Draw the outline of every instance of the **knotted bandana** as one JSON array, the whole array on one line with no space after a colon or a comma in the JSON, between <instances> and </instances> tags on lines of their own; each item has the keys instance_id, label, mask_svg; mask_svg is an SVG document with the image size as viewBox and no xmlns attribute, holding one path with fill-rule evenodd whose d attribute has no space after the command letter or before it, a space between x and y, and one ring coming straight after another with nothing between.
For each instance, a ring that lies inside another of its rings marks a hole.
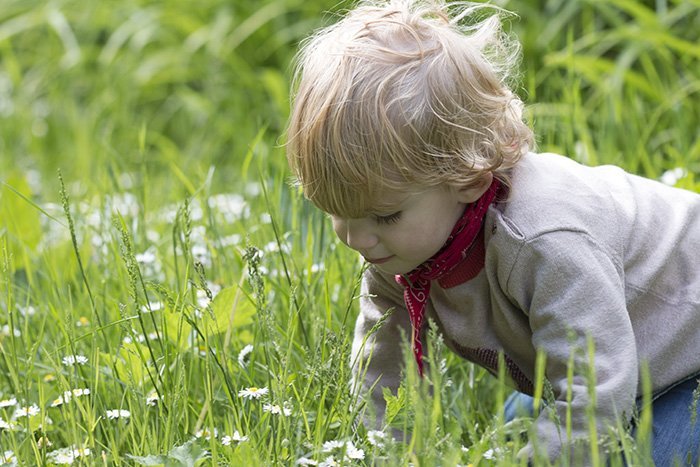
<instances>
[{"instance_id":1,"label":"knotted bandana","mask_svg":"<svg viewBox=\"0 0 700 467\"><path fill-rule=\"evenodd\" d=\"M432 280L436 280L449 273L467 257L480 232L487 209L494 200L501 185L495 177L489 188L477 201L468 205L439 252L409 273L395 276L395 280L404 287L404 299L412 326L412 348L418 367L420 375L423 376L423 352L420 334L425 315L426 305L429 297Z\"/></svg>"}]
</instances>

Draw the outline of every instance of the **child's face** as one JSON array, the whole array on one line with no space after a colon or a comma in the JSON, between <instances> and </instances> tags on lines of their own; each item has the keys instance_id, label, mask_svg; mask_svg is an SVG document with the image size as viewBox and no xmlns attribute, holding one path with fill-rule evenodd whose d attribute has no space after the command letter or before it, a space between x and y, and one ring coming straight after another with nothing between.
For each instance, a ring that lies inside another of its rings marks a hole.
<instances>
[{"instance_id":1,"label":"child's face","mask_svg":"<svg viewBox=\"0 0 700 467\"><path fill-rule=\"evenodd\" d=\"M395 207L388 211L371 212L366 217L347 219L331 216L335 232L343 243L357 251L368 261L384 272L392 274L401 274L409 272L433 256L441 249L466 206L464 193L450 188L440 187L417 193L401 192L388 195L383 202Z\"/></svg>"}]
</instances>

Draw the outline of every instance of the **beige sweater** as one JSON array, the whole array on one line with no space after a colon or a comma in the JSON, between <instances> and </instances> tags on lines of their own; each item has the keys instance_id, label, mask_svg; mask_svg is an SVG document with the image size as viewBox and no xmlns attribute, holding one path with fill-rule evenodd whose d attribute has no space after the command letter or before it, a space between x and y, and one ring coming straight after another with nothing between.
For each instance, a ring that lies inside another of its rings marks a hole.
<instances>
[{"instance_id":1,"label":"beige sweater","mask_svg":"<svg viewBox=\"0 0 700 467\"><path fill-rule=\"evenodd\" d=\"M494 370L499 350L505 354L508 373L521 391L531 392L537 348L547 353L546 378L551 383L556 400L549 410L556 410L561 421L566 420L567 363L572 352L577 354L571 404L573 439L585 438L589 430L585 411L589 400L585 372L587 335L595 343L596 417L600 429L618 416L629 417L640 390L640 362L647 362L654 390L661 389L700 371L700 196L606 166L590 168L553 154L528 154L513 171L509 201L491 206L485 220L485 264L478 276L450 288L433 283L427 316L437 323L448 347L463 357ZM354 355L371 356L363 383L368 388L379 378L373 397L380 415L383 410L381 387L397 388L402 378L401 328L410 337L410 325L399 284L371 267L365 273L360 313L355 327ZM554 422L550 412L544 411L535 422L528 447L542 446L552 458L559 456L567 442L564 427ZM397 309L363 347L366 334L390 307Z\"/></svg>"}]
</instances>

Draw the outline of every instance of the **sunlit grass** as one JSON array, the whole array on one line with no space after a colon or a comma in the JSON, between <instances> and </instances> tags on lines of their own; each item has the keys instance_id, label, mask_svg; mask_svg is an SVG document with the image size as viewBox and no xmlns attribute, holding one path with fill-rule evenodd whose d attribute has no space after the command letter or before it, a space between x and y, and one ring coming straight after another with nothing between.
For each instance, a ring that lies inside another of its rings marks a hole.
<instances>
[{"instance_id":1,"label":"sunlit grass","mask_svg":"<svg viewBox=\"0 0 700 467\"><path fill-rule=\"evenodd\" d=\"M172 464L251 465L338 462L347 465L519 465L515 455L524 444L529 418L505 426L498 413L508 390L502 381L442 350L439 339L433 339L431 374L424 382L410 375L403 391L389 400L396 427L410 426L414 436L405 441L358 424L365 407L350 390L349 350L362 265L355 255L338 245L325 218L301 198L289 182L281 136L288 109L288 66L297 41L331 17L318 12L346 7L328 1L206 2L6 1L0 11L0 376L0 462L27 465L68 462L96 465ZM700 189L700 125L699 6L697 2L559 1L540 2L516 0L503 4L520 15L509 24L524 42L522 93L541 149L556 151L590 164L615 163L637 173L694 190ZM630 459L644 459L645 448L626 438L621 445Z\"/></svg>"}]
</instances>

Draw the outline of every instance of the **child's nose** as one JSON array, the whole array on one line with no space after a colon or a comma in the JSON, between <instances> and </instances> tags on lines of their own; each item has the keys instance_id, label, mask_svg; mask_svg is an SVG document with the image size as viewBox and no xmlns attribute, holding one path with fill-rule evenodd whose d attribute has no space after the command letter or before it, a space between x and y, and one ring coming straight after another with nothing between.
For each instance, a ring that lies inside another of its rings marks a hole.
<instances>
[{"instance_id":1,"label":"child's nose","mask_svg":"<svg viewBox=\"0 0 700 467\"><path fill-rule=\"evenodd\" d=\"M364 219L353 219L345 221L344 236L345 243L354 250L361 251L370 249L377 245L378 241L378 237L368 225Z\"/></svg>"}]
</instances>

